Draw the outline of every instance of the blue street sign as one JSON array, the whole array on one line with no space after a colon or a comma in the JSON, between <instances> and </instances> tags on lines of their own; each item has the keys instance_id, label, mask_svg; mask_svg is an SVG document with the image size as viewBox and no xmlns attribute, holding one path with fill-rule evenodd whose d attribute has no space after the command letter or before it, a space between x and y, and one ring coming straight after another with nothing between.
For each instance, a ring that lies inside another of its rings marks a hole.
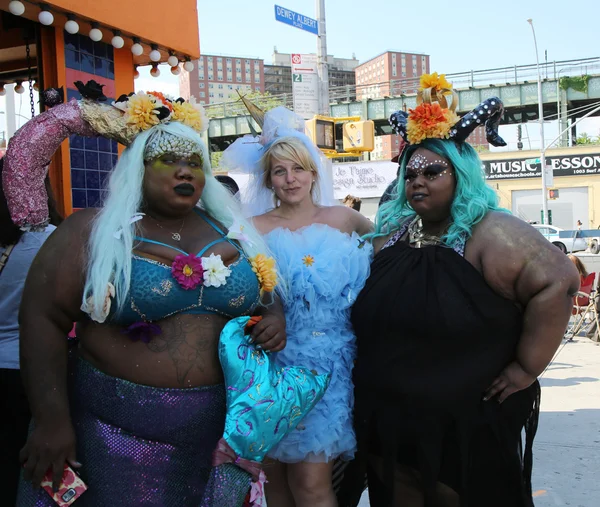
<instances>
[{"instance_id":1,"label":"blue street sign","mask_svg":"<svg viewBox=\"0 0 600 507\"><path fill-rule=\"evenodd\" d=\"M317 20L313 19L277 5L275 5L275 19L280 22L296 27L314 34L318 36L318 24Z\"/></svg>"}]
</instances>

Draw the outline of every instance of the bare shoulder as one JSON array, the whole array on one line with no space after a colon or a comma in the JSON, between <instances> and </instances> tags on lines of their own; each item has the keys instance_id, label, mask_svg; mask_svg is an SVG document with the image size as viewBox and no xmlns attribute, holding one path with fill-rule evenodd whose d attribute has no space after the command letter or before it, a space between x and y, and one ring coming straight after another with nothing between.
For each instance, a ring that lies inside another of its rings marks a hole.
<instances>
[{"instance_id":1,"label":"bare shoulder","mask_svg":"<svg viewBox=\"0 0 600 507\"><path fill-rule=\"evenodd\" d=\"M515 299L517 282L524 276L534 277L540 285L555 276L572 272L572 264L565 255L548 241L534 228L525 222L507 213L499 212L489 212L480 223L475 226L467 248L466 258L482 273L488 284L499 293L510 299Z\"/></svg>"},{"instance_id":2,"label":"bare shoulder","mask_svg":"<svg viewBox=\"0 0 600 507\"><path fill-rule=\"evenodd\" d=\"M527 223L511 214L498 211L491 211L473 228L472 241L478 244L492 246L501 250L508 249L512 250L516 247L523 248L527 251L547 250L553 252L557 249L542 236L537 230Z\"/></svg>"},{"instance_id":3,"label":"bare shoulder","mask_svg":"<svg viewBox=\"0 0 600 507\"><path fill-rule=\"evenodd\" d=\"M271 211L262 215L258 215L249 219L252 224L258 231L261 235L267 234L274 229L280 225L278 217L276 217Z\"/></svg>"},{"instance_id":4,"label":"bare shoulder","mask_svg":"<svg viewBox=\"0 0 600 507\"><path fill-rule=\"evenodd\" d=\"M367 234L373 231L373 223L363 215L355 210L346 206L331 206L322 209L321 214L323 222L344 232L350 234L355 232L361 235Z\"/></svg>"}]
</instances>

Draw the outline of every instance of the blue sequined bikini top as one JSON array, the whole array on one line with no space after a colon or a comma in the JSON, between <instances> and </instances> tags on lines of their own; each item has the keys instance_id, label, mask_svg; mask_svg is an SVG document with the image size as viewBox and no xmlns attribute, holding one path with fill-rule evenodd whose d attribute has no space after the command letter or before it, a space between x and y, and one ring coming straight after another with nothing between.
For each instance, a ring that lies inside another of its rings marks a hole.
<instances>
[{"instance_id":1,"label":"blue sequined bikini top","mask_svg":"<svg viewBox=\"0 0 600 507\"><path fill-rule=\"evenodd\" d=\"M171 266L148 258L132 254L131 284L127 299L122 311L111 316L111 322L125 327L137 322L155 322L176 314L217 314L232 318L251 314L259 302L260 292L259 282L250 263L241 248L227 237L225 233L203 214L198 213L203 219L222 236L208 244L195 256L200 258L215 244L226 241L233 245L239 252L238 260L227 266L231 271L224 284L219 287L201 285L191 290L185 290L172 275ZM168 247L186 255L187 253L173 246L135 236L136 240Z\"/></svg>"}]
</instances>

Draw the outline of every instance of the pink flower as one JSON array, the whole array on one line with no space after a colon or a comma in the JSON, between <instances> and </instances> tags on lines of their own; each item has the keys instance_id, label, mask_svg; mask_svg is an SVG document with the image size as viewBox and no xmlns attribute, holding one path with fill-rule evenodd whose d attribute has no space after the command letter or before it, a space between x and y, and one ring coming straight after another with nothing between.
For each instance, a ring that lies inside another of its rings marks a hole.
<instances>
[{"instance_id":1,"label":"pink flower","mask_svg":"<svg viewBox=\"0 0 600 507\"><path fill-rule=\"evenodd\" d=\"M195 256L180 254L174 259L171 270L173 276L182 287L184 290L192 290L204 282L204 272L201 259Z\"/></svg>"}]
</instances>

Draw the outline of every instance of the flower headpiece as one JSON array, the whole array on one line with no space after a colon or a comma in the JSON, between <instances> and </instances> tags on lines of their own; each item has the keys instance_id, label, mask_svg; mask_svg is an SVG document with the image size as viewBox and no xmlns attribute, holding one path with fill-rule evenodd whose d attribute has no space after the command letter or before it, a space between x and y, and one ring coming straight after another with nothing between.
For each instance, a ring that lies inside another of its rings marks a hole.
<instances>
[{"instance_id":1,"label":"flower headpiece","mask_svg":"<svg viewBox=\"0 0 600 507\"><path fill-rule=\"evenodd\" d=\"M427 139L451 139L460 143L464 142L477 126L484 124L486 128L486 136L489 143L495 146L505 146L506 142L498 135L498 125L503 113L503 103L499 98L493 97L483 102L472 111L461 118L455 113L458 103L458 95L443 75L434 74L423 74L420 79L420 86L417 96L417 105L414 109L410 109L408 114L404 111L397 111L390 116L389 122L393 129L409 144L418 144ZM448 105L447 96L451 96L451 101Z\"/></svg>"},{"instance_id":2,"label":"flower headpiece","mask_svg":"<svg viewBox=\"0 0 600 507\"><path fill-rule=\"evenodd\" d=\"M182 98L174 100L166 97L158 92L124 94L111 104L106 103L106 98L102 90L103 86L94 81L84 84L78 80L75 84L82 97L80 101L74 99L67 103L61 103L61 90L52 90L42 94L49 110L36 116L20 128L11 139L8 144L3 175L4 190L13 222L24 229L43 229L48 222L47 194L44 183L49 161L62 142L71 135L92 137L100 135L117 141L126 146L130 145L139 134L157 125L178 121L201 134L207 129L209 122L202 106L193 99L187 101ZM194 153L203 154L199 142L174 136L165 132L157 132L147 143L144 158L149 160L167 152L186 157Z\"/></svg>"}]
</instances>

